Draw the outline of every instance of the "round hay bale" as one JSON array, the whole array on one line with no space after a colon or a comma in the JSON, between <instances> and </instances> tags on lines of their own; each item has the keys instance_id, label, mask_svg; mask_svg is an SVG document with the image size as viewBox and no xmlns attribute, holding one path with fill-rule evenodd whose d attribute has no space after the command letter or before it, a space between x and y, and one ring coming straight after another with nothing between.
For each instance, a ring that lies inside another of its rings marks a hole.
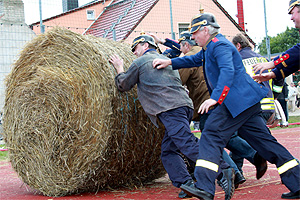
<instances>
[{"instance_id":1,"label":"round hay bale","mask_svg":"<svg viewBox=\"0 0 300 200\"><path fill-rule=\"evenodd\" d=\"M125 70L135 58L128 44L90 36L83 36L62 28L55 28L50 31L40 35L27 44L14 64L11 74L7 77L3 124L5 141L8 148L12 166L24 183L48 196L62 196L87 191L95 191L120 187L140 186L165 174L160 158L160 146L164 131L153 126L143 110L138 100L135 88L128 92L122 93L117 90L114 83L115 70L108 60L110 55L115 53L124 59Z\"/></svg>"}]
</instances>

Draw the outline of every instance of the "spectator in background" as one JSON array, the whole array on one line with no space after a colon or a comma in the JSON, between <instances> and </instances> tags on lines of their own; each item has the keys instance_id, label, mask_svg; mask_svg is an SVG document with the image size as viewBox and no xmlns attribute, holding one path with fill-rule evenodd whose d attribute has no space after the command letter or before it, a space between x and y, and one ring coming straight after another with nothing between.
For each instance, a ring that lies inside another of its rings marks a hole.
<instances>
[{"instance_id":1,"label":"spectator in background","mask_svg":"<svg viewBox=\"0 0 300 200\"><path fill-rule=\"evenodd\" d=\"M297 93L297 89L294 84L293 81L292 84L291 82L289 86L288 84L288 91L289 89L288 96L288 107L290 108L291 112L295 112L296 108L296 101Z\"/></svg>"},{"instance_id":2,"label":"spectator in background","mask_svg":"<svg viewBox=\"0 0 300 200\"><path fill-rule=\"evenodd\" d=\"M277 99L279 102L284 112L286 118L286 122L280 122L280 126L283 127L287 127L288 125L288 120L289 116L288 109L288 95L289 91L288 89L288 85L285 81L282 89L282 91L277 98Z\"/></svg>"},{"instance_id":3,"label":"spectator in background","mask_svg":"<svg viewBox=\"0 0 300 200\"><path fill-rule=\"evenodd\" d=\"M300 106L300 82L299 80L297 87L297 108L299 108Z\"/></svg>"}]
</instances>

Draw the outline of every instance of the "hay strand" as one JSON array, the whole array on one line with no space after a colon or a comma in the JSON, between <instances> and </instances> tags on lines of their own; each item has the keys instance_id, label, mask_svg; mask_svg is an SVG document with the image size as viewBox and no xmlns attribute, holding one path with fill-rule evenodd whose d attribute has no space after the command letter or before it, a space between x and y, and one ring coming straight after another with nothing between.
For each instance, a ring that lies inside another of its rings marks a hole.
<instances>
[{"instance_id":1,"label":"hay strand","mask_svg":"<svg viewBox=\"0 0 300 200\"><path fill-rule=\"evenodd\" d=\"M125 70L135 58L127 44L90 36L83 36L62 28L55 28L38 36L25 46L19 58L14 64L12 71L7 78L3 123L5 141L9 150L10 159L13 167L24 183L48 196L63 196L85 191L95 191L110 188L139 186L160 177L165 173L160 160L160 145L164 130L155 128L145 114L137 98L136 89L121 94L115 87L114 80L116 73L113 67L108 61L110 55L117 53L124 61Z\"/></svg>"}]
</instances>

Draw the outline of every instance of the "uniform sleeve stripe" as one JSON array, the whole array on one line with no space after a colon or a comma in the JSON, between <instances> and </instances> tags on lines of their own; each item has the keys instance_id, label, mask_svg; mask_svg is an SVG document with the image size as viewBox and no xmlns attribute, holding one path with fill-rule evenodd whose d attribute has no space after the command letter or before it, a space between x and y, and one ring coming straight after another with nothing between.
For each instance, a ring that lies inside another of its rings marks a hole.
<instances>
[{"instance_id":1,"label":"uniform sleeve stripe","mask_svg":"<svg viewBox=\"0 0 300 200\"><path fill-rule=\"evenodd\" d=\"M285 62L284 61L288 59L289 59L289 54L284 54L286 55L281 56L276 60L274 60L274 62L275 66L281 63L286 67L287 66Z\"/></svg>"},{"instance_id":2,"label":"uniform sleeve stripe","mask_svg":"<svg viewBox=\"0 0 300 200\"><path fill-rule=\"evenodd\" d=\"M224 88L222 92L220 97L219 98L218 103L221 104L222 104L228 93L230 89L229 87L225 86L224 87Z\"/></svg>"}]
</instances>

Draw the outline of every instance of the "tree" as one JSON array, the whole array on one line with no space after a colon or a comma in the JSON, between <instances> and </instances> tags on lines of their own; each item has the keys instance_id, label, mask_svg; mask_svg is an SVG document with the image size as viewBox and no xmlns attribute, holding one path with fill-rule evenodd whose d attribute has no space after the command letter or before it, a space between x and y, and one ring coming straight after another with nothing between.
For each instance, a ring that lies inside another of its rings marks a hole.
<instances>
[{"instance_id":1,"label":"tree","mask_svg":"<svg viewBox=\"0 0 300 200\"><path fill-rule=\"evenodd\" d=\"M299 34L298 29L295 28L291 28L287 27L286 31L278 34L276 35L278 36L270 37L270 50L271 54L284 52L285 51L298 43L299 43ZM267 54L266 43L266 38L264 38L262 42L261 42L258 47L260 55L265 55Z\"/></svg>"}]
</instances>

